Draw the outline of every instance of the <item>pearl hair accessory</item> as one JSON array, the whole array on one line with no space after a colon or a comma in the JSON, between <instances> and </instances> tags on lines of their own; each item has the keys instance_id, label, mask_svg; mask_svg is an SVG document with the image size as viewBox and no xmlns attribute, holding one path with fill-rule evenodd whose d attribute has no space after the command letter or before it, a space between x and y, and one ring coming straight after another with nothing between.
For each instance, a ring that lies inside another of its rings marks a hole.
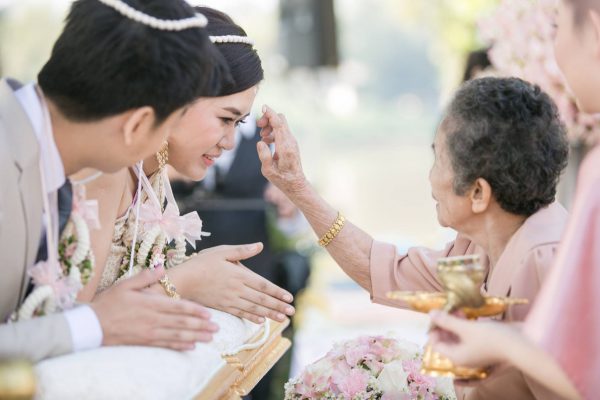
<instances>
[{"instance_id":1,"label":"pearl hair accessory","mask_svg":"<svg viewBox=\"0 0 600 400\"><path fill-rule=\"evenodd\" d=\"M212 43L216 44L231 43L235 43L246 44L252 46L254 45L254 41L246 36L232 35L224 35L222 36L211 36L209 37Z\"/></svg>"},{"instance_id":2,"label":"pearl hair accessory","mask_svg":"<svg viewBox=\"0 0 600 400\"><path fill-rule=\"evenodd\" d=\"M114 9L124 16L132 20L148 26L155 29L169 31L180 31L192 28L205 28L208 22L207 18L203 15L198 13L193 17L177 20L169 20L159 19L139 11L120 0L97 0Z\"/></svg>"}]
</instances>

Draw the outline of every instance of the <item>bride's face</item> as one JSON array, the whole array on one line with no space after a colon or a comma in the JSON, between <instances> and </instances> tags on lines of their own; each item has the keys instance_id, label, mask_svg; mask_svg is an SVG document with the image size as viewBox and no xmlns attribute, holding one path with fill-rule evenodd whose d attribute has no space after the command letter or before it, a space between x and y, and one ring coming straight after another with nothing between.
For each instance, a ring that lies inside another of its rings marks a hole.
<instances>
[{"instance_id":1,"label":"bride's face","mask_svg":"<svg viewBox=\"0 0 600 400\"><path fill-rule=\"evenodd\" d=\"M248 116L257 93L257 85L244 91L227 96L211 98L201 98L192 105L183 116L175 130L171 134L168 139L169 147L169 164L182 174L188 178L197 181L205 177L207 169L213 165L216 158L220 156L223 150L233 149L234 143L234 135L236 126Z\"/></svg>"}]
</instances>

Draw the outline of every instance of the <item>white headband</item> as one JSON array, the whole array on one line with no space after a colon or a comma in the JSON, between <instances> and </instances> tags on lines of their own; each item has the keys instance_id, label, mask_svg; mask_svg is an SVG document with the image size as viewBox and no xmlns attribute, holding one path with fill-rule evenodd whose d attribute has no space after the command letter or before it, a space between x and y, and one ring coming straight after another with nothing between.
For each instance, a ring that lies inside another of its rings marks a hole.
<instances>
[{"instance_id":1,"label":"white headband","mask_svg":"<svg viewBox=\"0 0 600 400\"><path fill-rule=\"evenodd\" d=\"M254 41L246 36L230 35L225 35L221 36L210 36L211 42L215 44L231 43L235 43L246 44L252 46L254 45Z\"/></svg>"},{"instance_id":2,"label":"white headband","mask_svg":"<svg viewBox=\"0 0 600 400\"><path fill-rule=\"evenodd\" d=\"M137 10L120 0L97 0L114 9L125 17L148 26L155 29L169 31L180 31L192 28L205 28L208 22L205 16L198 13L193 17L177 20L165 20L154 17Z\"/></svg>"}]
</instances>

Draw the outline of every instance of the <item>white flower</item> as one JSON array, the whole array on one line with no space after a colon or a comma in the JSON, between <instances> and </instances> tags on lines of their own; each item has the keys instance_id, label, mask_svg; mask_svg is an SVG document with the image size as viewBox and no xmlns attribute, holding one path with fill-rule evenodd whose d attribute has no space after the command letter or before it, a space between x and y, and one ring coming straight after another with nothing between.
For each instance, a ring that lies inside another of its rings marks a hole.
<instances>
[{"instance_id":1,"label":"white flower","mask_svg":"<svg viewBox=\"0 0 600 400\"><path fill-rule=\"evenodd\" d=\"M408 393L408 386L407 382L408 374L404 369L401 361L397 360L386 365L381 372L377 380L378 388L384 393Z\"/></svg>"},{"instance_id":2,"label":"white flower","mask_svg":"<svg viewBox=\"0 0 600 400\"><path fill-rule=\"evenodd\" d=\"M456 400L457 398L455 393L454 386L452 378L446 377L437 377L436 380L435 393L440 396L446 398L450 400Z\"/></svg>"},{"instance_id":3,"label":"white flower","mask_svg":"<svg viewBox=\"0 0 600 400\"><path fill-rule=\"evenodd\" d=\"M329 376L333 368L331 361L327 358L323 358L306 367L306 371L311 374L315 376Z\"/></svg>"},{"instance_id":4,"label":"white flower","mask_svg":"<svg viewBox=\"0 0 600 400\"><path fill-rule=\"evenodd\" d=\"M402 339L396 339L399 346L398 356L397 357L403 360L410 360L414 359L421 354L421 347L415 343Z\"/></svg>"}]
</instances>

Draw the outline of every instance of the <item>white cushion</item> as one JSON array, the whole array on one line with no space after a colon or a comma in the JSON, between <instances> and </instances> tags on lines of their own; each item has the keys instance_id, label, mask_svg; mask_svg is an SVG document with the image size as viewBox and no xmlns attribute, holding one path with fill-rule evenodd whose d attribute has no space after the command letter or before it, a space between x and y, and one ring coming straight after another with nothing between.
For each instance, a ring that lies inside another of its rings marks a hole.
<instances>
[{"instance_id":1,"label":"white cushion","mask_svg":"<svg viewBox=\"0 0 600 400\"><path fill-rule=\"evenodd\" d=\"M212 310L212 320L221 327L210 344L197 344L196 349L186 352L179 352L159 348L131 346L107 347L67 355L46 360L36 365L36 372L38 380L38 394L35 399L53 400L84 399L90 400L125 399L188 399L199 393L212 377L225 363L221 356L224 351L230 351L244 344L258 332L260 326L220 311Z\"/></svg>"}]
</instances>

